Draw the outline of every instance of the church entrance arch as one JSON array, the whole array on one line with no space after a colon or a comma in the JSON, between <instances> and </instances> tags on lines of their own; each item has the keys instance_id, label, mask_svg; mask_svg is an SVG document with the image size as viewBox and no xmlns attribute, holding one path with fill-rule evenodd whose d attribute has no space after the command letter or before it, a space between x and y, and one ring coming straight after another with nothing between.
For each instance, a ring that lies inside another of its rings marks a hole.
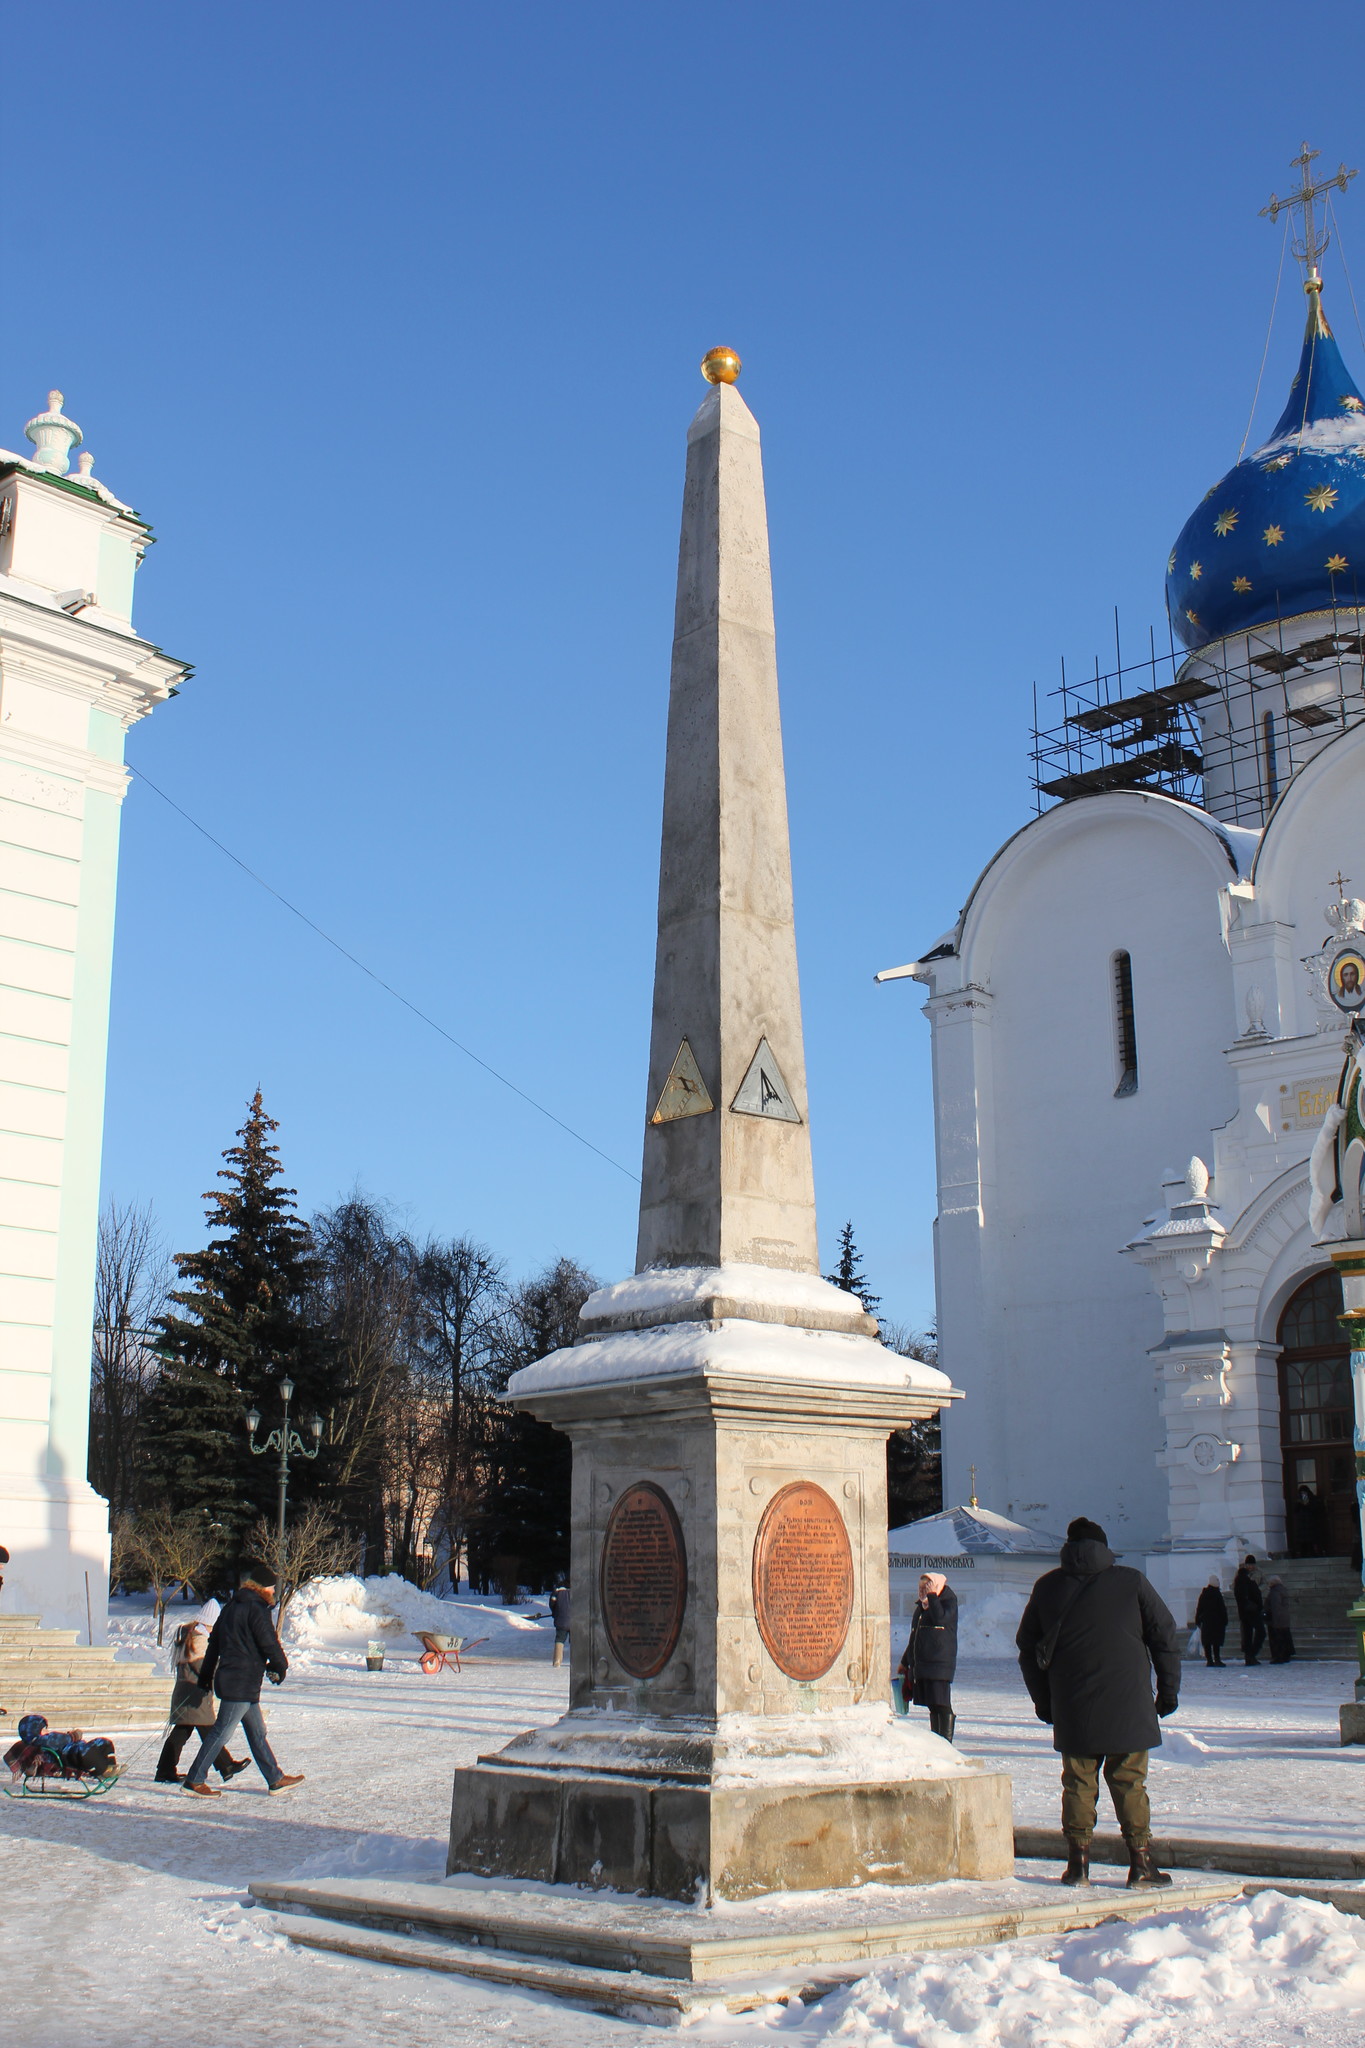
<instances>
[{"instance_id":1,"label":"church entrance arch","mask_svg":"<svg viewBox=\"0 0 1365 2048\"><path fill-rule=\"evenodd\" d=\"M1349 1347L1339 1321L1343 1306L1341 1279L1331 1266L1312 1275L1290 1296L1278 1325L1282 1449L1287 1532L1291 1556L1349 1556L1353 1552L1355 1520L1352 1393Z\"/></svg>"}]
</instances>

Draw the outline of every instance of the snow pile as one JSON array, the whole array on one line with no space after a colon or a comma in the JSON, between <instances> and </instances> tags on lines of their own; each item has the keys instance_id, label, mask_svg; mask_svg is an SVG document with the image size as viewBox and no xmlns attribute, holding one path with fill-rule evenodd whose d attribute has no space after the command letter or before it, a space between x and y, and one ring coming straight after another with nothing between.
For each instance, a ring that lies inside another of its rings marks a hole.
<instances>
[{"instance_id":1,"label":"snow pile","mask_svg":"<svg viewBox=\"0 0 1365 2048\"><path fill-rule=\"evenodd\" d=\"M962 1657L1018 1658L1015 1639L1028 1597L1026 1589L1000 1589L978 1595L970 1590L963 1592L959 1586L958 1647Z\"/></svg>"},{"instance_id":2,"label":"snow pile","mask_svg":"<svg viewBox=\"0 0 1365 2048\"><path fill-rule=\"evenodd\" d=\"M1225 1749L1217 1749L1190 1733L1175 1727L1169 1721L1164 1723L1161 1732L1161 1747L1151 1752L1151 1762L1202 1767L1228 1761L1230 1752Z\"/></svg>"},{"instance_id":3,"label":"snow pile","mask_svg":"<svg viewBox=\"0 0 1365 2048\"><path fill-rule=\"evenodd\" d=\"M157 1646L155 1619L150 1613L109 1615L107 1643L114 1648L114 1662L151 1662L158 1675L164 1676L169 1673L171 1652L175 1631L182 1620L191 1618L198 1610L191 1605L182 1612L167 1611L163 1645Z\"/></svg>"},{"instance_id":4,"label":"snow pile","mask_svg":"<svg viewBox=\"0 0 1365 2048\"><path fill-rule=\"evenodd\" d=\"M486 1605L478 1601L442 1599L425 1592L393 1573L380 1577L335 1576L315 1578L300 1589L285 1613L284 1641L291 1654L329 1648L362 1649L368 1640L380 1641L386 1650L412 1655L422 1652L416 1631L463 1637L469 1643L485 1637L476 1655L502 1657L544 1654L550 1637L546 1626L498 1605Z\"/></svg>"},{"instance_id":5,"label":"snow pile","mask_svg":"<svg viewBox=\"0 0 1365 2048\"><path fill-rule=\"evenodd\" d=\"M925 1962L910 1971L881 1970L820 2009L832 2022L817 2039L867 2048L1167 2048L1208 2035L1209 2024L1239 2014L1258 2016L1258 2024L1287 2019L1295 2008L1319 2012L1365 2005L1365 1923L1318 1902L1265 1891L1248 1900L1159 1916L1121 1931L1111 1926L1067 1937L1048 1955L1015 1945Z\"/></svg>"},{"instance_id":6,"label":"snow pile","mask_svg":"<svg viewBox=\"0 0 1365 2048\"><path fill-rule=\"evenodd\" d=\"M805 1782L831 1778L841 1783L936 1778L976 1774L982 1767L924 1728L897 1718L888 1704L868 1702L848 1708L836 1716L764 1716L725 1714L717 1725L715 1783L722 1784Z\"/></svg>"}]
</instances>

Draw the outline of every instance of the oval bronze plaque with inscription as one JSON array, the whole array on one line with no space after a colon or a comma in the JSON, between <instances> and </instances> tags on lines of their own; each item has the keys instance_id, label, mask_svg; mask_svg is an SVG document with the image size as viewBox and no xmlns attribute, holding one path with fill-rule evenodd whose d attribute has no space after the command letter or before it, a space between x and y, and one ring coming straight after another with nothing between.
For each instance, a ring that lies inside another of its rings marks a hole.
<instances>
[{"instance_id":1,"label":"oval bronze plaque with inscription","mask_svg":"<svg viewBox=\"0 0 1365 2048\"><path fill-rule=\"evenodd\" d=\"M626 1488L613 1509L604 1535L600 1567L601 1604L607 1638L618 1663L634 1678L651 1678L661 1672L677 1646L685 1610L687 1571L684 1538L678 1517L668 1496L651 1482L638 1482Z\"/></svg>"},{"instance_id":2,"label":"oval bronze plaque with inscription","mask_svg":"<svg viewBox=\"0 0 1365 2048\"><path fill-rule=\"evenodd\" d=\"M755 1615L762 1640L779 1669L790 1678L810 1682L823 1676L836 1661L847 1637L853 1611L854 1577L852 1552L843 1518L834 1500L813 1482L796 1482L781 1489L771 1500L761 1519L753 1551L753 1598Z\"/></svg>"}]
</instances>

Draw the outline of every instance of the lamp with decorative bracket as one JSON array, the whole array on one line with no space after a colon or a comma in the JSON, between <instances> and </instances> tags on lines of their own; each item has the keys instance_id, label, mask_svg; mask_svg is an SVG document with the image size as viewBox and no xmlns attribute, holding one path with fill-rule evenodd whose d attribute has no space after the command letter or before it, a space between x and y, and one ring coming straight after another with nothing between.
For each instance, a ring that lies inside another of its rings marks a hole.
<instances>
[{"instance_id":1,"label":"lamp with decorative bracket","mask_svg":"<svg viewBox=\"0 0 1365 2048\"><path fill-rule=\"evenodd\" d=\"M290 1424L289 1411L295 1384L287 1376L279 1383L283 1405L282 1425L271 1431L263 1444L256 1440L262 1417L254 1405L246 1414L251 1453L257 1456L278 1452L278 1495L277 1516L278 1572L283 1580L286 1554L285 1541L289 1461L291 1455L314 1459L319 1455L324 1426L321 1415L314 1414L308 1426L313 1441L310 1447Z\"/></svg>"}]
</instances>

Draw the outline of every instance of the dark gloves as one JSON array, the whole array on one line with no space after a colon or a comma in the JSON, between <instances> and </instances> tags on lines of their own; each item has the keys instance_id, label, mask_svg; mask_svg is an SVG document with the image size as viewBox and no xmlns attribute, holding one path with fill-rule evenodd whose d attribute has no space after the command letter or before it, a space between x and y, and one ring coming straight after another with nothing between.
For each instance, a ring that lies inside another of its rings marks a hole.
<instances>
[{"instance_id":1,"label":"dark gloves","mask_svg":"<svg viewBox=\"0 0 1365 2048\"><path fill-rule=\"evenodd\" d=\"M1178 1695L1159 1692L1156 1697L1156 1711L1159 1718L1166 1718L1173 1714L1178 1708Z\"/></svg>"},{"instance_id":2,"label":"dark gloves","mask_svg":"<svg viewBox=\"0 0 1365 2048\"><path fill-rule=\"evenodd\" d=\"M280 1685L283 1681L283 1674L278 1673L273 1670L268 1670L266 1674L270 1683L276 1686Z\"/></svg>"}]
</instances>

